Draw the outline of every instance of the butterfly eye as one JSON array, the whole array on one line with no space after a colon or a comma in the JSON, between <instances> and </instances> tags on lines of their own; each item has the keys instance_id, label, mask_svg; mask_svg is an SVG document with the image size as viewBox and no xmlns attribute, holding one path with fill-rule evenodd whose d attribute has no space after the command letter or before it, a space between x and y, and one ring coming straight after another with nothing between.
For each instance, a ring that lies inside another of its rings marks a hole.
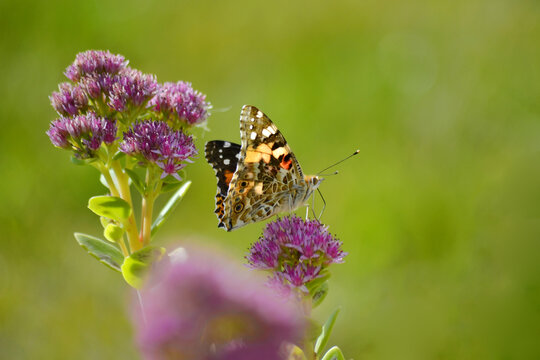
<instances>
[{"instance_id":1,"label":"butterfly eye","mask_svg":"<svg viewBox=\"0 0 540 360\"><path fill-rule=\"evenodd\" d=\"M238 212L242 211L243 207L244 207L242 203L237 203L234 208L236 212Z\"/></svg>"}]
</instances>

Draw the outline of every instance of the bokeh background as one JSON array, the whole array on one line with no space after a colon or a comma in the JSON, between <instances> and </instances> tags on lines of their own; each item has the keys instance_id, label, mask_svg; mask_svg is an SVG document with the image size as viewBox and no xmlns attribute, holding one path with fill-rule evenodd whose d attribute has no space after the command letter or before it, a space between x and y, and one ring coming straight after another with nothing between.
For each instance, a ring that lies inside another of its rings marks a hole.
<instances>
[{"instance_id":1,"label":"bokeh background","mask_svg":"<svg viewBox=\"0 0 540 360\"><path fill-rule=\"evenodd\" d=\"M330 294L314 316L322 321L337 306L343 307L330 342L339 345L349 359L539 359L540 351L540 2L531 0L385 1L164 1L6 1L0 1L0 174L0 358L14 359L136 359L129 314L130 289L116 273L99 264L77 245L71 233L78 231L99 235L99 220L86 208L87 198L104 192L95 170L70 164L68 152L53 148L44 132L55 115L47 97L64 78L62 73L80 51L105 48L128 57L132 67L157 75L159 81L190 80L218 109L209 120L210 131L197 139L199 150L208 139L239 140L238 117L242 104L254 104L267 113L282 130L306 172L312 174L359 148L362 153L340 167L340 175L327 179L321 187L328 204L322 219L343 242L349 255L345 264L333 266ZM255 224L229 234L216 228L214 209L215 178L202 156L186 169L194 186L157 239L163 243L186 241L210 244L242 262L247 246L259 236L264 223Z\"/></svg>"}]
</instances>

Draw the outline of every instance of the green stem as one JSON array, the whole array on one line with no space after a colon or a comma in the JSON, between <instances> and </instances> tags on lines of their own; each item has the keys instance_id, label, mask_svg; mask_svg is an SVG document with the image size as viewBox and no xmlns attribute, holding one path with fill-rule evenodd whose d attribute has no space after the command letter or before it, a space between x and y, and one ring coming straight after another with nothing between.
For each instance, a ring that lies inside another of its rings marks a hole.
<instances>
[{"instance_id":1,"label":"green stem","mask_svg":"<svg viewBox=\"0 0 540 360\"><path fill-rule=\"evenodd\" d=\"M130 247L130 251L133 252L142 248L142 244L139 238L133 209L133 205L129 185L129 179L128 175L123 172L120 162L117 160L113 160L111 164L119 183L120 191L120 197L129 203L132 210L131 214L124 225L125 227Z\"/></svg>"},{"instance_id":2,"label":"green stem","mask_svg":"<svg viewBox=\"0 0 540 360\"><path fill-rule=\"evenodd\" d=\"M317 355L314 350L314 342L310 333L309 332L304 340L303 349L306 359L317 359ZM309 319L311 314L312 306L312 300L310 294L303 297L301 303L303 312L305 317Z\"/></svg>"},{"instance_id":3,"label":"green stem","mask_svg":"<svg viewBox=\"0 0 540 360\"><path fill-rule=\"evenodd\" d=\"M155 200L159 194L161 187L162 181L158 181L157 185L154 182L154 177L151 168L148 168L146 175L146 185L148 190L144 195L143 199L141 215L141 235L143 246L145 246L149 244L151 240L151 232L153 213L153 209Z\"/></svg>"},{"instance_id":4,"label":"green stem","mask_svg":"<svg viewBox=\"0 0 540 360\"><path fill-rule=\"evenodd\" d=\"M101 173L104 177L108 185L109 190L110 190L112 195L116 197L119 197L120 195L115 183L110 174L109 170L102 164L100 163L96 165L96 166Z\"/></svg>"},{"instance_id":5,"label":"green stem","mask_svg":"<svg viewBox=\"0 0 540 360\"><path fill-rule=\"evenodd\" d=\"M120 197L120 194L114 181L111 176L108 168L102 164L97 164L97 166L96 166L101 173L104 177L107 183L108 187L111 192L112 195L116 197ZM118 243L121 249L123 254L126 257L130 255L129 251L124 242L123 237Z\"/></svg>"},{"instance_id":6,"label":"green stem","mask_svg":"<svg viewBox=\"0 0 540 360\"><path fill-rule=\"evenodd\" d=\"M125 257L129 256L130 255L129 251L126 246L124 242L124 237L122 236L118 242L119 245L121 249L124 256Z\"/></svg>"}]
</instances>

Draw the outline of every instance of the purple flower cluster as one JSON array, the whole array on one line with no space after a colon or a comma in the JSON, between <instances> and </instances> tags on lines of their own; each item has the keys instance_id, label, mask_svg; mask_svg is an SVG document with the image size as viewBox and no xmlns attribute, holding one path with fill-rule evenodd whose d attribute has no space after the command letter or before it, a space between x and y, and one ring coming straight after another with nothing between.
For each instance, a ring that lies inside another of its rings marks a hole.
<instances>
[{"instance_id":1,"label":"purple flower cluster","mask_svg":"<svg viewBox=\"0 0 540 360\"><path fill-rule=\"evenodd\" d=\"M267 224L260 239L252 245L246 257L251 268L270 270L274 273L269 284L284 292L296 288L304 292L308 292L306 284L315 279L323 276L323 272L331 263L342 263L344 258L347 254L341 250L342 242L336 239L328 232L328 228L315 220L304 220L296 216L281 218Z\"/></svg>"},{"instance_id":2,"label":"purple flower cluster","mask_svg":"<svg viewBox=\"0 0 540 360\"><path fill-rule=\"evenodd\" d=\"M172 130L165 122L157 121L144 121L135 124L130 130L124 133L123 140L120 145L120 150L128 155L137 157L143 163L153 163L160 167L163 171L162 178L170 174L179 180L181 180L177 172L185 166L184 160L190 162L189 158L195 156L197 152L191 136L186 135L180 130L176 131Z\"/></svg>"},{"instance_id":3,"label":"purple flower cluster","mask_svg":"<svg viewBox=\"0 0 540 360\"><path fill-rule=\"evenodd\" d=\"M88 50L77 55L74 62L66 69L65 74L67 78L74 82L78 82L83 77L87 75L96 75L104 73L109 74L116 74L122 69L126 68L128 63L122 55L114 55L108 51Z\"/></svg>"},{"instance_id":4,"label":"purple flower cluster","mask_svg":"<svg viewBox=\"0 0 540 360\"><path fill-rule=\"evenodd\" d=\"M47 134L54 145L61 148L74 150L77 157L82 158L92 158L100 147L102 143L110 144L115 141L116 137L117 128L114 122L102 117L98 117L93 111L86 114L73 117L61 117L51 123Z\"/></svg>"},{"instance_id":5,"label":"purple flower cluster","mask_svg":"<svg viewBox=\"0 0 540 360\"><path fill-rule=\"evenodd\" d=\"M145 359L159 360L172 359L240 360L247 359L275 360L284 358L282 352L285 343L292 343L301 339L304 323L298 305L276 297L271 290L250 273L208 253L189 251L187 260L173 263L158 273L158 281L151 281L152 286L142 292L144 307L144 315L140 313L140 308L136 306L135 322L138 342Z\"/></svg>"},{"instance_id":6,"label":"purple flower cluster","mask_svg":"<svg viewBox=\"0 0 540 360\"><path fill-rule=\"evenodd\" d=\"M77 54L74 62L65 70L65 75L77 85L62 84L60 93L52 93L51 100L53 107L62 115L76 115L72 112L82 108L73 105L74 100L85 100L84 105L88 104L88 98L104 102L113 110L121 112L126 110L128 106L141 107L153 98L158 88L157 80L154 75L146 74L127 66L128 62L120 55L114 55L107 51L100 51L91 50Z\"/></svg>"},{"instance_id":7,"label":"purple flower cluster","mask_svg":"<svg viewBox=\"0 0 540 360\"><path fill-rule=\"evenodd\" d=\"M117 111L125 111L128 104L131 103L133 106L138 107L149 101L154 95L158 86L155 76L148 74L144 74L140 71L128 68L123 70L113 78L108 97L109 98L108 105Z\"/></svg>"},{"instance_id":8,"label":"purple flower cluster","mask_svg":"<svg viewBox=\"0 0 540 360\"><path fill-rule=\"evenodd\" d=\"M175 83L168 82L162 85L157 92L155 97L151 100L149 104L155 111L163 113L167 120L177 120L188 125L193 125L203 123L209 115L209 111L211 107L210 103L205 101L206 96L192 88L191 83L179 81Z\"/></svg>"},{"instance_id":9,"label":"purple flower cluster","mask_svg":"<svg viewBox=\"0 0 540 360\"><path fill-rule=\"evenodd\" d=\"M106 51L89 50L76 55L73 63L68 66L64 74L71 82L59 84L59 90L52 93L50 97L51 104L61 117L53 122L47 133L54 145L62 148L75 150L77 157L92 157L105 138L115 140L117 128L121 131L131 128L124 133L121 150L130 155L137 156L142 163L153 163L163 170L162 178L170 174L180 180L178 173L197 152L191 138L182 132L174 130L205 121L209 115L210 104L205 101L205 95L194 90L188 82L158 84L155 75L143 73L128 66L128 62L123 56ZM103 130L95 123L100 116L113 120L103 123ZM161 122L147 121L135 124L139 118L147 119L151 117Z\"/></svg>"}]
</instances>

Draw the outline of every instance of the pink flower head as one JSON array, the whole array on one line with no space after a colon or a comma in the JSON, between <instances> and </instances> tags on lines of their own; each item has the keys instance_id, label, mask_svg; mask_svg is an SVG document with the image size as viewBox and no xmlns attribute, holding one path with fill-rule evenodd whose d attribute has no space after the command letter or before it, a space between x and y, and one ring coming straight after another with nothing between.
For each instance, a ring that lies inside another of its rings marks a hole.
<instances>
[{"instance_id":1,"label":"pink flower head","mask_svg":"<svg viewBox=\"0 0 540 360\"><path fill-rule=\"evenodd\" d=\"M73 149L76 157L83 158L90 158L95 156L95 152L99 149L102 143L110 144L115 141L116 137L117 128L115 123L105 118L96 116L94 112L89 112L85 115L80 115L72 118L68 117L62 117L52 122L47 133L51 141L55 146L66 149Z\"/></svg>"},{"instance_id":2,"label":"pink flower head","mask_svg":"<svg viewBox=\"0 0 540 360\"><path fill-rule=\"evenodd\" d=\"M74 82L78 81L83 77L87 75L95 75L105 73L112 74L116 74L122 69L126 67L128 63L122 55L115 55L107 51L90 50L77 54L74 62L66 69L65 74L67 78Z\"/></svg>"},{"instance_id":3,"label":"pink flower head","mask_svg":"<svg viewBox=\"0 0 540 360\"><path fill-rule=\"evenodd\" d=\"M325 269L332 263L342 263L344 258L347 254L341 250L342 243L330 234L327 227L315 220L305 220L294 215L287 217L280 218L266 225L262 237L252 245L246 257L251 268L270 270L274 273L269 284L278 285L278 291L283 292L287 287L299 289L303 292L307 292L306 284L313 280L322 276Z\"/></svg>"},{"instance_id":4,"label":"pink flower head","mask_svg":"<svg viewBox=\"0 0 540 360\"><path fill-rule=\"evenodd\" d=\"M177 120L188 125L193 125L203 123L209 115L209 111L211 107L210 103L205 101L207 96L193 89L191 83L180 81L176 83L167 82L160 87L155 96L149 103L152 108L156 111L164 114L166 119L173 120Z\"/></svg>"},{"instance_id":5,"label":"pink flower head","mask_svg":"<svg viewBox=\"0 0 540 360\"><path fill-rule=\"evenodd\" d=\"M143 165L149 163L154 163L163 170L162 178L168 175L171 175L180 180L178 173L185 166L185 162L191 162L190 158L194 157L198 153L193 143L192 137L185 134L181 130L173 131L165 122L157 121L144 121L135 124L128 132L124 133L122 142L120 145L120 150L128 155L137 157Z\"/></svg>"},{"instance_id":6,"label":"pink flower head","mask_svg":"<svg viewBox=\"0 0 540 360\"><path fill-rule=\"evenodd\" d=\"M88 104L88 99L84 91L81 87L67 83L61 83L59 86L59 92L53 92L50 97L51 104L58 114L64 116L73 116L81 113L85 111Z\"/></svg>"},{"instance_id":7,"label":"pink flower head","mask_svg":"<svg viewBox=\"0 0 540 360\"><path fill-rule=\"evenodd\" d=\"M125 111L128 105L133 105L134 107L138 107L147 103L155 94L158 86L155 75L145 74L137 70L128 68L122 70L112 79L112 83L109 87L108 92L108 105L116 111Z\"/></svg>"}]
</instances>

